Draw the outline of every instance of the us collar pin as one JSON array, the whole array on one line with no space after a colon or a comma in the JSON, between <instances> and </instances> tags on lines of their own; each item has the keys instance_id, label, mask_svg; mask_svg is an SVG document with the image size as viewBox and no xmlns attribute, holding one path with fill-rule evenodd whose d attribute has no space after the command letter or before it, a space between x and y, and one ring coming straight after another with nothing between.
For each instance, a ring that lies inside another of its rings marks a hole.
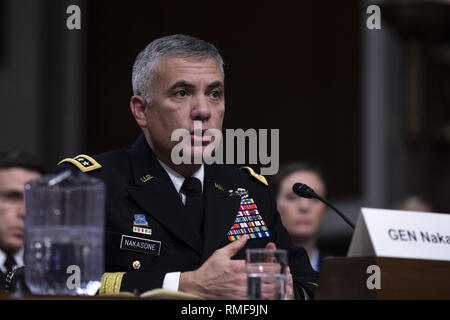
<instances>
[{"instance_id":1,"label":"us collar pin","mask_svg":"<svg viewBox=\"0 0 450 320\"><path fill-rule=\"evenodd\" d=\"M149 174L146 175L140 178L140 181L144 183L145 183L150 180L153 179L153 178L154 177Z\"/></svg>"},{"instance_id":2,"label":"us collar pin","mask_svg":"<svg viewBox=\"0 0 450 320\"><path fill-rule=\"evenodd\" d=\"M225 191L222 185L219 184L215 182L214 183L215 188L216 188L222 191Z\"/></svg>"}]
</instances>

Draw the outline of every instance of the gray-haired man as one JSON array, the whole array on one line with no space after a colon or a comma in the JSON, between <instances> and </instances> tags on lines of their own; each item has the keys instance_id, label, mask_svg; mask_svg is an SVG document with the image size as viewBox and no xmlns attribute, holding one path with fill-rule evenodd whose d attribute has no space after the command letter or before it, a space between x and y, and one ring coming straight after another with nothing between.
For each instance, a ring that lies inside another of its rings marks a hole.
<instances>
[{"instance_id":1,"label":"gray-haired man","mask_svg":"<svg viewBox=\"0 0 450 320\"><path fill-rule=\"evenodd\" d=\"M178 141L171 141L172 131L182 128L191 132L191 157L201 156L211 142L201 134L194 133L194 121L201 121L203 132L209 129L221 130L225 109L223 60L214 46L202 40L182 35L174 35L154 40L137 56L133 69L133 96L130 103L131 111L143 133L129 150L121 150L95 156L84 162L76 162L79 157L63 160L56 170L77 169L104 179L107 185L106 224L106 272L103 277L101 292L136 291L141 292L160 287L185 292L212 299L245 299L247 293L244 256L245 248L284 248L290 251L290 272L288 278L288 296L300 298L307 292L309 296L313 295L317 275L311 268L305 249L292 247L289 236L283 227L265 179L251 170L241 170L230 166L186 163L175 165L171 158L171 151ZM249 200L245 204L239 196L229 196L228 190L238 190L245 190ZM247 221L245 227L236 224L238 216Z\"/></svg>"}]
</instances>

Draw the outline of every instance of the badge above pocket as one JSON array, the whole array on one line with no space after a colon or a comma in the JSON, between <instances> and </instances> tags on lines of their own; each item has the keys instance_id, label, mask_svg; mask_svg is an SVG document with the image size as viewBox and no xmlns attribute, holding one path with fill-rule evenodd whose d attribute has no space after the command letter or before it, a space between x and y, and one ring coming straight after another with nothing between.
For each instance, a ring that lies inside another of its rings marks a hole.
<instances>
[{"instance_id":1,"label":"badge above pocket","mask_svg":"<svg viewBox=\"0 0 450 320\"><path fill-rule=\"evenodd\" d=\"M146 227L150 226L149 225L146 219L146 218L145 214L135 214L134 216L133 229L132 228L133 233L138 233L148 235L152 235L152 229Z\"/></svg>"}]
</instances>

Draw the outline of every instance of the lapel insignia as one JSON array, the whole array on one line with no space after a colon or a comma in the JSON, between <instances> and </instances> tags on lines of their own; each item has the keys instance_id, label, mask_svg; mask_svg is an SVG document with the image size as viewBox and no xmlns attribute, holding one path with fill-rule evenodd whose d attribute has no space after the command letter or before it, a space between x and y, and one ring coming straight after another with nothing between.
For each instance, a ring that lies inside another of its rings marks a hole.
<instances>
[{"instance_id":1,"label":"lapel insignia","mask_svg":"<svg viewBox=\"0 0 450 320\"><path fill-rule=\"evenodd\" d=\"M148 226L148 221L147 223L145 214L135 214L134 217L134 226L140 226L140 227L144 226Z\"/></svg>"},{"instance_id":2,"label":"lapel insignia","mask_svg":"<svg viewBox=\"0 0 450 320\"><path fill-rule=\"evenodd\" d=\"M253 239L269 237L272 236L265 222L262 218L258 210L253 198L249 198L247 190L239 188L235 191L230 190L230 195L240 195L241 199L240 206L237 214L234 223L230 229L227 234L229 241L233 241L237 240L245 234L249 235L249 239Z\"/></svg>"},{"instance_id":3,"label":"lapel insignia","mask_svg":"<svg viewBox=\"0 0 450 320\"><path fill-rule=\"evenodd\" d=\"M216 188L222 191L225 191L222 185L219 184L215 182L214 184L215 188Z\"/></svg>"},{"instance_id":4,"label":"lapel insignia","mask_svg":"<svg viewBox=\"0 0 450 320\"><path fill-rule=\"evenodd\" d=\"M140 181L144 183L145 183L150 180L153 179L153 176L152 176L148 174L140 178Z\"/></svg>"}]
</instances>

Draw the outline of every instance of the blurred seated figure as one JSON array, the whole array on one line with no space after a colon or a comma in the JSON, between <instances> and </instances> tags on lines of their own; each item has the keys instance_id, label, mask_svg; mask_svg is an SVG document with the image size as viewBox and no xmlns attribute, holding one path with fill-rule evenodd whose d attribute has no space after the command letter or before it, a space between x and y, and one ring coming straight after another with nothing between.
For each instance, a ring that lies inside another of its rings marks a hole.
<instances>
[{"instance_id":1,"label":"blurred seated figure","mask_svg":"<svg viewBox=\"0 0 450 320\"><path fill-rule=\"evenodd\" d=\"M396 209L401 210L417 211L422 212L432 212L432 206L422 198L414 195L415 196L410 196L405 199L399 203L396 207Z\"/></svg>"},{"instance_id":2,"label":"blurred seated figure","mask_svg":"<svg viewBox=\"0 0 450 320\"><path fill-rule=\"evenodd\" d=\"M281 167L277 175L272 179L273 183L272 185L277 199L277 207L281 216L283 225L287 230L291 237L293 244L305 248L307 252L312 266L314 270L320 271L324 258L330 254L318 250L317 245L318 235L321 226L325 220L327 208L323 203L316 199L310 199L299 197L293 192L292 187L297 181L305 184L312 188L317 194L325 198L326 196L326 185L320 170L312 165L300 162L292 162Z\"/></svg>"},{"instance_id":3,"label":"blurred seated figure","mask_svg":"<svg viewBox=\"0 0 450 320\"><path fill-rule=\"evenodd\" d=\"M0 152L0 290L4 288L6 281L6 275L15 267L19 267L23 266L24 225L25 211L24 187L25 183L41 176L44 172L43 168L40 163L34 156L19 152Z\"/></svg>"}]
</instances>

